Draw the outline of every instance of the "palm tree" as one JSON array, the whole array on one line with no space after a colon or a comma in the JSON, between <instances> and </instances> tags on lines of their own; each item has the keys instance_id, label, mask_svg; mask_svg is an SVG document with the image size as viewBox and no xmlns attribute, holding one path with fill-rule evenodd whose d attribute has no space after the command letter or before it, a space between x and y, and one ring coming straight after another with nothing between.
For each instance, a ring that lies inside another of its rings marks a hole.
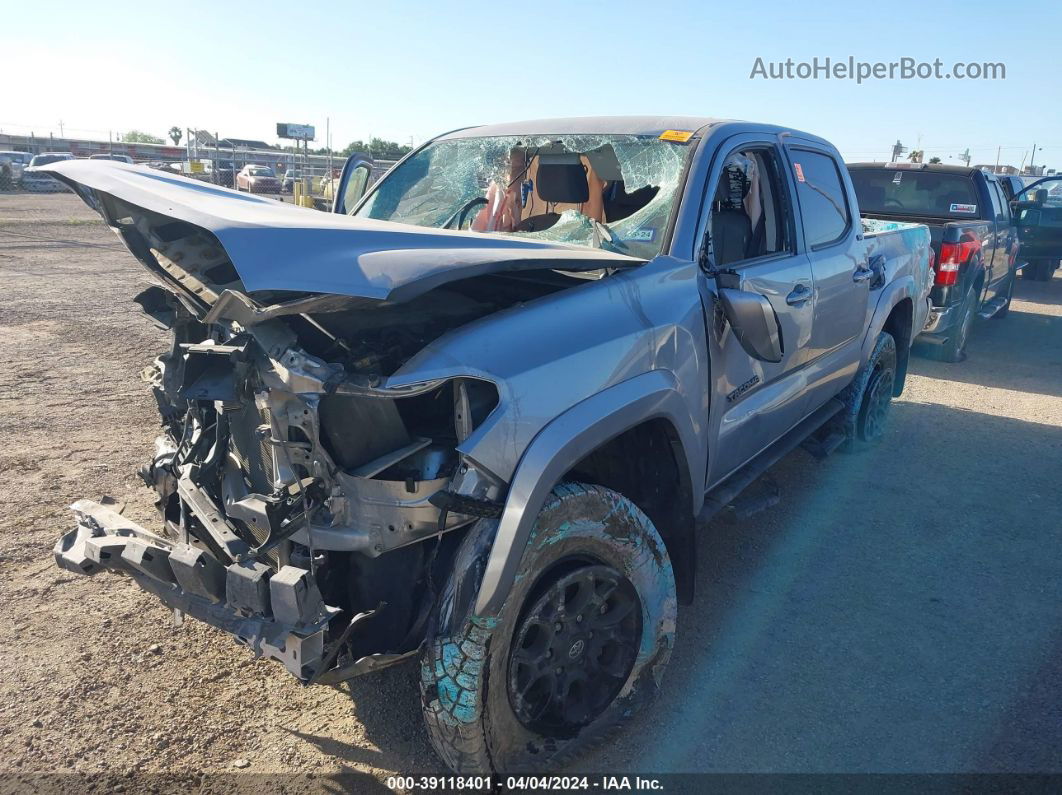
<instances>
[{"instance_id":1,"label":"palm tree","mask_svg":"<svg viewBox=\"0 0 1062 795\"><path fill-rule=\"evenodd\" d=\"M180 127L176 126L171 127L168 133L169 137L173 140L175 146L179 146L183 133Z\"/></svg>"}]
</instances>

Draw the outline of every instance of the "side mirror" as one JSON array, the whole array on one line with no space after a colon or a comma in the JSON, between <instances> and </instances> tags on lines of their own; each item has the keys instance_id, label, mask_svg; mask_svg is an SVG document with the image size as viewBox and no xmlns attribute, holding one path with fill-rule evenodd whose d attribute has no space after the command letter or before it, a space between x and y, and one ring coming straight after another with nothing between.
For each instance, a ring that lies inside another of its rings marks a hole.
<instances>
[{"instance_id":1,"label":"side mirror","mask_svg":"<svg viewBox=\"0 0 1062 795\"><path fill-rule=\"evenodd\" d=\"M333 204L332 210L334 213L349 214L364 195L371 183L372 167L372 160L367 155L356 153L348 158L338 182L331 181Z\"/></svg>"},{"instance_id":2,"label":"side mirror","mask_svg":"<svg viewBox=\"0 0 1062 795\"><path fill-rule=\"evenodd\" d=\"M732 280L722 278L724 274L717 278L718 296L725 315L733 329L735 336L747 354L759 360L772 363L780 362L784 351L779 321L770 301L762 295L723 284Z\"/></svg>"},{"instance_id":3,"label":"side mirror","mask_svg":"<svg viewBox=\"0 0 1062 795\"><path fill-rule=\"evenodd\" d=\"M1049 195L1047 189L1039 189L1028 194L1028 198L1013 200L1010 202L1012 213L1016 214L1022 210L1039 208L1045 204Z\"/></svg>"}]
</instances>

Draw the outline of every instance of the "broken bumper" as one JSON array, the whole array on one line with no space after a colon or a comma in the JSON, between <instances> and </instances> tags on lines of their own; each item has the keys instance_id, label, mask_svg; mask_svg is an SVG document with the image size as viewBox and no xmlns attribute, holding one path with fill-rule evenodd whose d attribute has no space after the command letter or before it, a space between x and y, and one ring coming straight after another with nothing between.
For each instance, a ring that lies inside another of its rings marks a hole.
<instances>
[{"instance_id":1,"label":"broken bumper","mask_svg":"<svg viewBox=\"0 0 1062 795\"><path fill-rule=\"evenodd\" d=\"M53 551L59 567L90 576L104 570L127 574L142 588L156 595L167 606L228 632L259 656L276 659L303 682L327 681L325 672L332 662L325 650L325 630L337 610L324 605L310 571L287 565L276 571L257 561L224 565L200 547L161 538L105 506L86 499L72 505L78 525L59 540ZM379 666L383 661L364 657L358 670L347 670L345 678Z\"/></svg>"}]
</instances>

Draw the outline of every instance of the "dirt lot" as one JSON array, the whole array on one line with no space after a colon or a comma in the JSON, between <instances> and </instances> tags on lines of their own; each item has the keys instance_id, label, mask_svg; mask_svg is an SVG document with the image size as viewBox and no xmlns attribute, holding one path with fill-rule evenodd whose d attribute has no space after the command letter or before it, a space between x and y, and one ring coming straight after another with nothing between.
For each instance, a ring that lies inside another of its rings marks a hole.
<instances>
[{"instance_id":1,"label":"dirt lot","mask_svg":"<svg viewBox=\"0 0 1062 795\"><path fill-rule=\"evenodd\" d=\"M966 363L951 366L917 359L904 397L895 405L888 441L872 453L815 461L800 451L775 468L784 502L747 524L718 519L700 541L697 601L681 613L677 646L662 699L620 739L577 765L587 771L1062 771L1062 277L1048 284L1020 282L1009 318L979 324ZM301 687L276 664L257 661L221 633L192 621L174 629L168 611L119 576L76 577L54 567L51 545L72 523L66 506L79 497L115 496L135 521L153 523L152 497L134 473L149 453L157 426L153 401L137 374L164 346L164 337L128 299L149 283L134 260L90 211L69 194L0 197L0 474L0 774L64 771L128 773L216 771L366 773L365 784L393 773L442 772L421 725L414 665L395 668L337 689Z\"/></svg>"}]
</instances>

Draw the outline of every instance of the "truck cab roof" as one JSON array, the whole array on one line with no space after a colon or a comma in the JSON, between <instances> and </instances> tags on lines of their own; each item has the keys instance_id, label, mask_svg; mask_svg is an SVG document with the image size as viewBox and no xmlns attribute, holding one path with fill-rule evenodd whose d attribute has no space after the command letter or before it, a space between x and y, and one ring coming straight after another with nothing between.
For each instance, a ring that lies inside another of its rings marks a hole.
<instances>
[{"instance_id":1,"label":"truck cab roof","mask_svg":"<svg viewBox=\"0 0 1062 795\"><path fill-rule=\"evenodd\" d=\"M896 162L857 162L846 164L849 169L880 169L884 168L908 171L926 171L936 173L956 174L962 176L971 176L977 173L985 173L986 177L995 178L995 175L984 172L980 169L971 167L942 164Z\"/></svg>"}]
</instances>

